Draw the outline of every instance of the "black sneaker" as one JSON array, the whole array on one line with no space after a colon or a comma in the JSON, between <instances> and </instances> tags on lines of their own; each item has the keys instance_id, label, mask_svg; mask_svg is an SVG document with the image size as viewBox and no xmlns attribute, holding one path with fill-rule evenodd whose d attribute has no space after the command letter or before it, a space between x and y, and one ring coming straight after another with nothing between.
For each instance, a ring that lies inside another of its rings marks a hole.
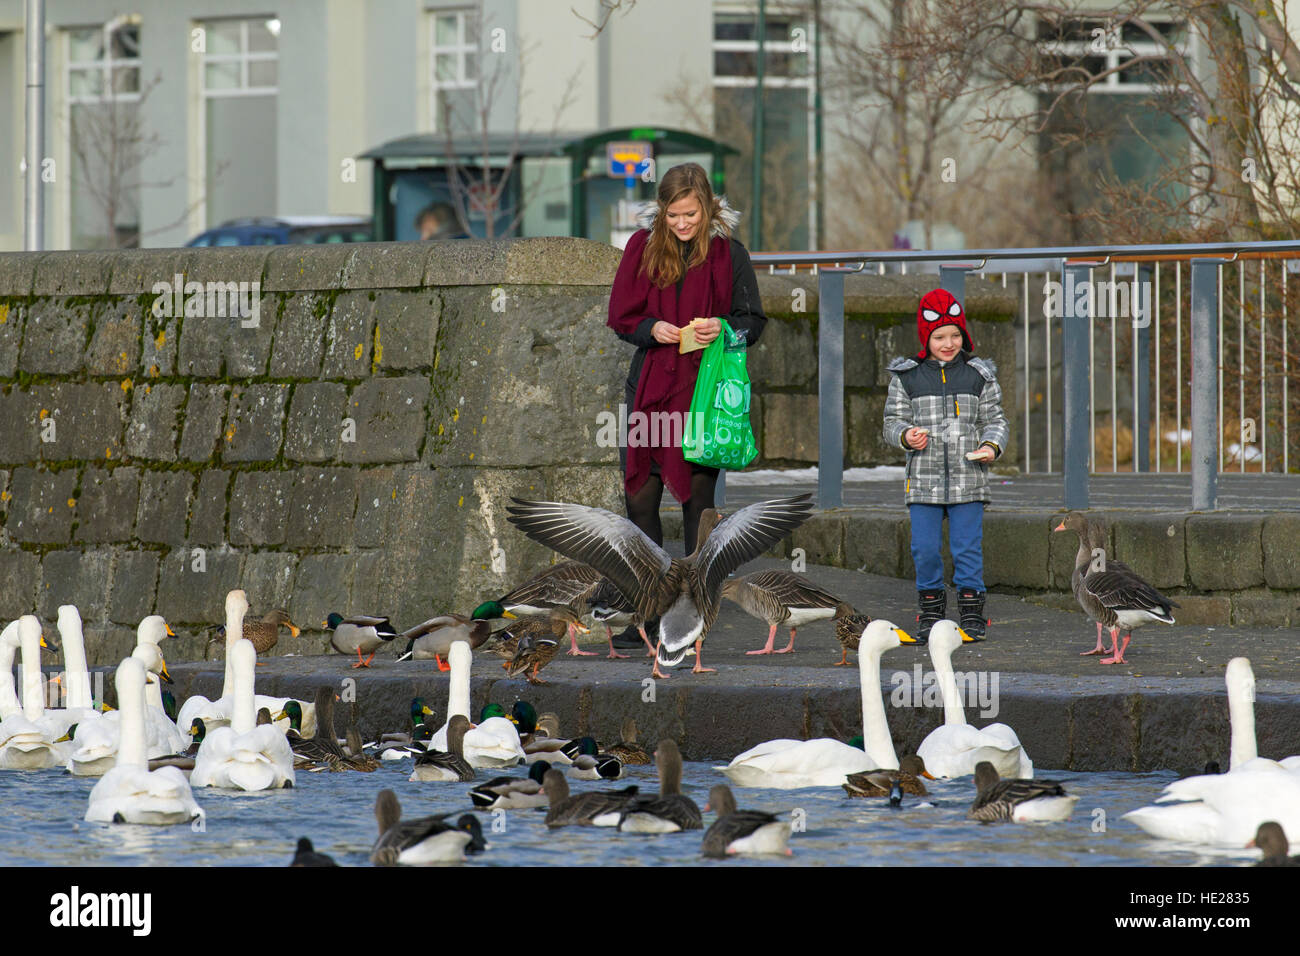
<instances>
[{"instance_id":1,"label":"black sneaker","mask_svg":"<svg viewBox=\"0 0 1300 956\"><path fill-rule=\"evenodd\" d=\"M959 588L958 593L958 600L961 628L976 641L984 641L986 634L986 628L989 622L984 613L984 608L986 595L986 591L977 591L972 588Z\"/></svg>"},{"instance_id":2,"label":"black sneaker","mask_svg":"<svg viewBox=\"0 0 1300 956\"><path fill-rule=\"evenodd\" d=\"M645 646L640 634L635 626L629 626L623 631L613 636L613 647L618 648L637 648ZM653 634L658 626L658 617L651 622L648 622L645 627L647 635Z\"/></svg>"}]
</instances>

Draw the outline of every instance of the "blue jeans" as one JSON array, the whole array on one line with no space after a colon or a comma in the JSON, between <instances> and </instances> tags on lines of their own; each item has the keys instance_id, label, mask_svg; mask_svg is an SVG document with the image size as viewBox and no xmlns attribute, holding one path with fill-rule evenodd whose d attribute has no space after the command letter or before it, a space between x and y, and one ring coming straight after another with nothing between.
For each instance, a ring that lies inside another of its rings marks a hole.
<instances>
[{"instance_id":1,"label":"blue jeans","mask_svg":"<svg viewBox=\"0 0 1300 956\"><path fill-rule=\"evenodd\" d=\"M941 547L943 518L947 515L949 527L949 543L954 565L954 586L959 589L964 587L983 591L982 519L984 503L978 501L951 505L909 504L911 519L911 549L916 570L916 585L919 590L938 589L944 586Z\"/></svg>"}]
</instances>

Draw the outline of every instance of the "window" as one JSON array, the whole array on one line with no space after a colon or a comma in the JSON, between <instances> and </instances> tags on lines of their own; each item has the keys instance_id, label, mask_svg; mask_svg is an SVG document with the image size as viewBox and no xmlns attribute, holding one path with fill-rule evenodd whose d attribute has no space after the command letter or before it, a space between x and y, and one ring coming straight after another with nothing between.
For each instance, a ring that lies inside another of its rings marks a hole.
<instances>
[{"instance_id":1,"label":"window","mask_svg":"<svg viewBox=\"0 0 1300 956\"><path fill-rule=\"evenodd\" d=\"M103 24L64 30L64 85L70 174L67 184L68 243L73 249L134 247L139 244L140 165L157 142L141 121L140 17L122 16Z\"/></svg>"},{"instance_id":2,"label":"window","mask_svg":"<svg viewBox=\"0 0 1300 956\"><path fill-rule=\"evenodd\" d=\"M432 108L432 129L444 131L449 123L452 129L472 130L479 126L475 116L479 70L479 33L477 12L471 9L437 10L430 17L431 30Z\"/></svg>"},{"instance_id":3,"label":"window","mask_svg":"<svg viewBox=\"0 0 1300 956\"><path fill-rule=\"evenodd\" d=\"M813 112L814 94L811 55L811 23L801 17L772 10L769 3L764 32L764 106L763 223L760 247L786 249L809 248L817 215L810 185L814 161ZM753 130L758 49L756 9L715 11L713 48L714 122L716 138L740 150L741 155L728 161L728 191L733 202L746 216L754 209L752 176ZM742 241L749 242L749 219L741 218ZM789 215L791 209L807 209L807 215Z\"/></svg>"},{"instance_id":4,"label":"window","mask_svg":"<svg viewBox=\"0 0 1300 956\"><path fill-rule=\"evenodd\" d=\"M1169 87L1174 79L1167 55L1171 50L1186 56L1186 34L1183 24L1173 21L1158 21L1150 23L1161 40L1157 41L1144 30L1132 23L1119 23L1100 17L1074 17L1055 21L1044 19L1039 22L1038 36L1041 55L1059 68L1073 70L1061 83L1048 88L1062 89L1074 85L1084 78L1084 71L1093 76L1113 70L1089 88L1089 93L1150 94ZM1134 57L1156 57L1129 69L1118 69Z\"/></svg>"},{"instance_id":5,"label":"window","mask_svg":"<svg viewBox=\"0 0 1300 956\"><path fill-rule=\"evenodd\" d=\"M200 23L205 42L199 65L204 114L203 119L204 193L205 225L209 227L234 218L275 215L276 211L277 149L278 43L282 23L277 18L215 20Z\"/></svg>"}]
</instances>

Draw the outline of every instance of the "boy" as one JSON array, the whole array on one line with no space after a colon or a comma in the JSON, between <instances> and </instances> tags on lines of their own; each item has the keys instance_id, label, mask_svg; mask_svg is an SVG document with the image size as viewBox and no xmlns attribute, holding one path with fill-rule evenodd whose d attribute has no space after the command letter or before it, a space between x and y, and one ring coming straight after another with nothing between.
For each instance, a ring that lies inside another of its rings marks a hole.
<instances>
[{"instance_id":1,"label":"boy","mask_svg":"<svg viewBox=\"0 0 1300 956\"><path fill-rule=\"evenodd\" d=\"M984 638L987 623L984 614L985 592L982 570L982 521L984 504L988 501L987 463L1001 456L1010 433L992 360L975 357L961 304L946 290L934 289L922 296L916 317L921 350L915 358L895 358L887 367L892 374L884 414L884 440L907 451L905 498L911 517L911 547L916 569L919 608L917 638L926 642L932 625L945 617L947 605L941 551L942 521L947 517L961 627L977 641Z\"/></svg>"}]
</instances>

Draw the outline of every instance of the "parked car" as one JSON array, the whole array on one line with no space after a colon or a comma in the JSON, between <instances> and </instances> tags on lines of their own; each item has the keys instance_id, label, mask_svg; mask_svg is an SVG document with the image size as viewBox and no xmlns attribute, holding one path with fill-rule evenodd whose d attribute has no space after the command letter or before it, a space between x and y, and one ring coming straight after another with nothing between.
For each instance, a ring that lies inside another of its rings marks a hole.
<instances>
[{"instance_id":1,"label":"parked car","mask_svg":"<svg viewBox=\"0 0 1300 956\"><path fill-rule=\"evenodd\" d=\"M287 216L283 217L258 217L230 220L202 233L186 244L191 247L238 246L308 243L318 244L323 243L366 242L372 240L372 220L362 216Z\"/></svg>"}]
</instances>

